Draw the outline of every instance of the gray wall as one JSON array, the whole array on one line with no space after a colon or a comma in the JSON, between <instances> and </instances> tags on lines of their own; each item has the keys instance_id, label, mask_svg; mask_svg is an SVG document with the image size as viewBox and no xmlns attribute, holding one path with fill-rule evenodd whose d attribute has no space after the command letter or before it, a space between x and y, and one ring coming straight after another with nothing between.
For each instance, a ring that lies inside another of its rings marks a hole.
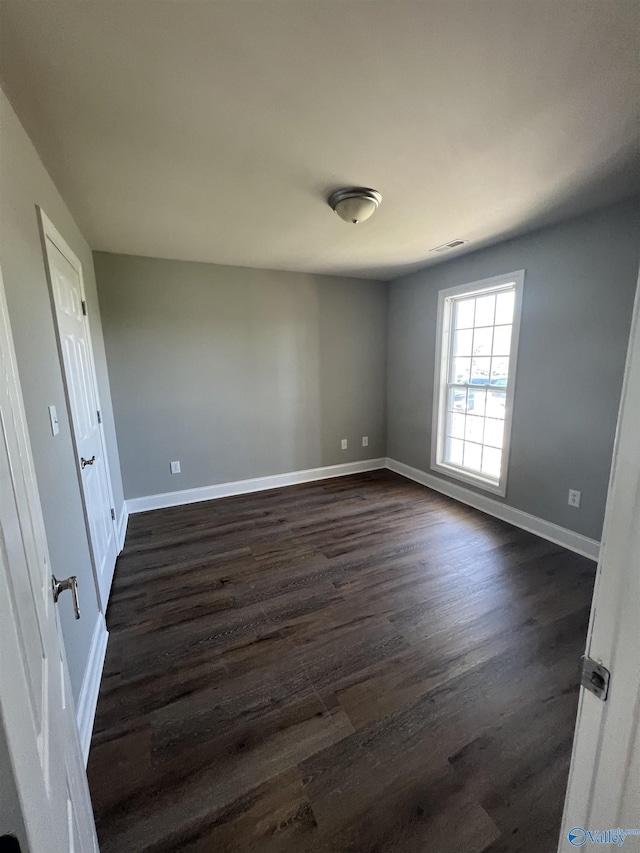
<instances>
[{"instance_id":1,"label":"gray wall","mask_svg":"<svg viewBox=\"0 0 640 853\"><path fill-rule=\"evenodd\" d=\"M506 504L593 538L600 539L640 252L640 199L635 199L413 274L391 284L389 295L387 456L429 472L438 290L525 268L525 277ZM569 487L583 491L579 510L566 505Z\"/></svg>"},{"instance_id":2,"label":"gray wall","mask_svg":"<svg viewBox=\"0 0 640 853\"><path fill-rule=\"evenodd\" d=\"M126 498L130 498L384 456L387 284L379 282L98 253L94 253ZM180 460L183 473L170 475L169 461ZM340 450L340 439L348 438L348 451ZM362 435L369 435L369 448L362 448Z\"/></svg>"},{"instance_id":3,"label":"gray wall","mask_svg":"<svg viewBox=\"0 0 640 853\"><path fill-rule=\"evenodd\" d=\"M108 451L117 513L122 510L123 496L92 257L91 252L4 94L0 90L0 260L7 300L53 571L59 577L78 575L82 619L74 620L69 596L60 598L60 614L74 697L78 698L98 609L70 431L52 313L35 206L40 204L82 263ZM56 405L61 432L55 438L51 435L47 406Z\"/></svg>"}]
</instances>

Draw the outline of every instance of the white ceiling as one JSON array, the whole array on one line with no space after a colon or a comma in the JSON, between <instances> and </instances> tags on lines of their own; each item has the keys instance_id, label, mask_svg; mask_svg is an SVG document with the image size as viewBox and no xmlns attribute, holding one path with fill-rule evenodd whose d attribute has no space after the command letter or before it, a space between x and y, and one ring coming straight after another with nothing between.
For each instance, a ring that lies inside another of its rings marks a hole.
<instances>
[{"instance_id":1,"label":"white ceiling","mask_svg":"<svg viewBox=\"0 0 640 853\"><path fill-rule=\"evenodd\" d=\"M640 191L640 4L635 0L310 0L70 0L1 0L0 78L31 138L93 248L107 251L258 267L385 278L453 255L429 255L430 248L459 237L472 241L467 250ZM342 222L325 203L330 190L352 183L375 187L384 197L373 219L354 227Z\"/></svg>"}]
</instances>

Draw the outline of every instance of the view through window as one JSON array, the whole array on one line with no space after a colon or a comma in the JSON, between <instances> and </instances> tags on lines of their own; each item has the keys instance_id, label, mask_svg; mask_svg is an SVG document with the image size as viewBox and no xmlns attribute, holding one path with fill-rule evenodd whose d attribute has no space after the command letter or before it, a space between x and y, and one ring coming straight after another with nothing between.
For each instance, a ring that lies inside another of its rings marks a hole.
<instances>
[{"instance_id":1,"label":"view through window","mask_svg":"<svg viewBox=\"0 0 640 853\"><path fill-rule=\"evenodd\" d=\"M437 415L437 447L434 467L449 467L448 474L466 474L467 478L500 489L506 476L505 451L508 440L508 414L512 397L514 342L514 327L518 281L514 278L488 287L481 282L466 289L444 297L440 310L441 336L440 371L441 383Z\"/></svg>"}]
</instances>

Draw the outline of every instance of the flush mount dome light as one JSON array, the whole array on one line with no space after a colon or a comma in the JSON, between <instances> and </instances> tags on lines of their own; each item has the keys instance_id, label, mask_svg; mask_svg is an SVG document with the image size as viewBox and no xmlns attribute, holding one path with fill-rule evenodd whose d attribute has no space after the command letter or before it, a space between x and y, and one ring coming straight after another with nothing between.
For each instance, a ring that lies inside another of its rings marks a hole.
<instances>
[{"instance_id":1,"label":"flush mount dome light","mask_svg":"<svg viewBox=\"0 0 640 853\"><path fill-rule=\"evenodd\" d=\"M338 190L329 197L328 203L331 207L344 221L356 224L370 218L381 202L381 194L373 189L360 187L352 187Z\"/></svg>"}]
</instances>

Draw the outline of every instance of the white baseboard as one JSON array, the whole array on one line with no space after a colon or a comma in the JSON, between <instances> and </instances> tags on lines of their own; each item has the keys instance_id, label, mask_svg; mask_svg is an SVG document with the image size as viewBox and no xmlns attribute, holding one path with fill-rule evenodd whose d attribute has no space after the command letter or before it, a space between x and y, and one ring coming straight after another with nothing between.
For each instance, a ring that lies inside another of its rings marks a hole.
<instances>
[{"instance_id":1,"label":"white baseboard","mask_svg":"<svg viewBox=\"0 0 640 853\"><path fill-rule=\"evenodd\" d=\"M77 722L82 750L86 766L88 759L92 733L107 646L108 636L104 615L99 612L93 634L87 664L81 688L77 710Z\"/></svg>"},{"instance_id":2,"label":"white baseboard","mask_svg":"<svg viewBox=\"0 0 640 853\"><path fill-rule=\"evenodd\" d=\"M157 509L266 490L386 468L387 458L378 458L281 474L214 485L135 498L126 501L128 513L132 514Z\"/></svg>"},{"instance_id":3,"label":"white baseboard","mask_svg":"<svg viewBox=\"0 0 640 853\"><path fill-rule=\"evenodd\" d=\"M600 542L507 505L487 496L476 493L462 486L457 485L390 458L387 458L387 468L427 487L534 534L593 560L597 561L599 556Z\"/></svg>"},{"instance_id":4,"label":"white baseboard","mask_svg":"<svg viewBox=\"0 0 640 853\"><path fill-rule=\"evenodd\" d=\"M121 517L122 542L126 531L126 521L129 514L272 489L386 468L488 514L594 560L598 560L600 543L594 540L483 495L390 458L366 460L220 484L129 499Z\"/></svg>"},{"instance_id":5,"label":"white baseboard","mask_svg":"<svg viewBox=\"0 0 640 853\"><path fill-rule=\"evenodd\" d=\"M123 501L123 504L117 528L117 540L118 554L123 550L125 540L129 514L126 501Z\"/></svg>"}]
</instances>

